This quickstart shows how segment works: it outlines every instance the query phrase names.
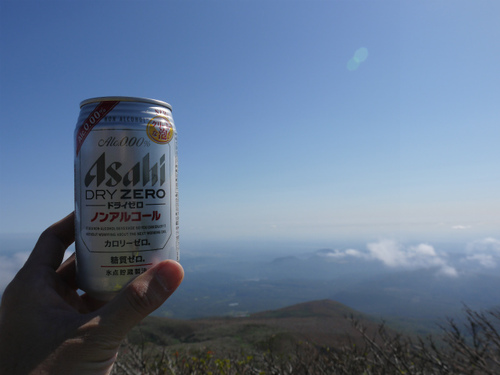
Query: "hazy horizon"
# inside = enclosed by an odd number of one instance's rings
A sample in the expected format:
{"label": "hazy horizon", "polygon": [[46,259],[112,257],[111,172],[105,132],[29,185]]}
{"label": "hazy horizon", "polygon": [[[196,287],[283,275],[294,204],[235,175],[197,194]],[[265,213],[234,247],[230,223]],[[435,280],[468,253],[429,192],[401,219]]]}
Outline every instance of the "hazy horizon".
{"label": "hazy horizon", "polygon": [[[155,98],[171,103],[178,136],[180,221],[180,257],[193,274],[204,267],[195,261],[208,258],[206,267],[244,270],[238,259],[268,262],[279,256],[292,256],[330,277],[346,265],[354,277],[364,278],[364,272],[414,272],[460,282],[469,273],[492,275],[500,266],[500,176],[497,172],[500,158],[500,105],[500,53],[499,2],[463,0],[406,2],[402,1],[241,0],[133,1],[0,1],[0,192],[0,289],[4,287],[22,265],[42,230],[74,210],[74,131],[82,99],[112,95]],[[280,275],[289,277],[287,268]]]}
{"label": "hazy horizon", "polygon": [[[472,272],[476,274],[491,274],[497,272],[500,267],[500,240],[491,237],[465,242],[458,241],[450,242],[401,242],[396,239],[384,238],[369,241],[320,243],[291,241],[287,242],[245,241],[207,241],[203,243],[191,242],[181,243],[180,263],[188,266],[199,259],[207,260],[208,268],[232,273],[230,265],[247,261],[263,264],[270,263],[282,257],[292,257],[305,260],[315,255],[323,257],[326,262],[337,263],[348,262],[354,265],[358,264],[362,266],[357,271],[355,267],[351,272],[354,278],[357,274],[359,280],[363,280],[366,267],[381,267],[387,272],[411,270],[435,270],[435,274],[452,278],[456,278]],[[36,242],[38,235],[25,236],[0,234],[0,261],[1,267],[0,291],[2,291],[15,274],[23,265]],[[74,245],[71,245],[66,254],[74,253]],[[337,278],[333,265],[331,279]],[[238,273],[237,269],[233,272]]]}

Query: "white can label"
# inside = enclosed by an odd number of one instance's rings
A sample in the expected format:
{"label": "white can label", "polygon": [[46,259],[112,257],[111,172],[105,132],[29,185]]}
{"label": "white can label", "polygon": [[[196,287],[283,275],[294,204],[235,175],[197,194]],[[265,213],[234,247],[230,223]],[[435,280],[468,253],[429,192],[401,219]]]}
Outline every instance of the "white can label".
{"label": "white can label", "polygon": [[79,153],[79,168],[80,174],[77,194],[80,216],[80,237],[83,244],[90,253],[108,253],[139,252],[163,249],[175,234],[173,232],[175,216],[172,210],[176,209],[172,195],[173,178],[175,180],[174,161],[170,159],[175,153],[170,142],[174,136],[174,130],[167,117],[155,116],[147,125],[132,129],[107,128],[105,124],[95,128],[87,134]]}

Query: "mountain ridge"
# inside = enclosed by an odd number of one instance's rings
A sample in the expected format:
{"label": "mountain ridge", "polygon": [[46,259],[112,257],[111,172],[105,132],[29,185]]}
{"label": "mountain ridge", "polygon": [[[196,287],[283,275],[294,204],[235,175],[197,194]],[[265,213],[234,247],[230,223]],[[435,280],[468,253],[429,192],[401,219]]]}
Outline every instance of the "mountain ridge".
{"label": "mountain ridge", "polygon": [[306,341],[322,346],[334,347],[353,342],[361,342],[361,335],[352,325],[350,317],[361,321],[369,334],[376,331],[379,325],[374,318],[354,310],[339,302],[327,299],[314,301],[301,303],[274,310],[270,310],[252,314],[246,317],[217,317],[186,320],[158,317],[147,317],[133,332],[131,340],[136,343],[141,340],[160,345],[173,346],[180,349],[188,349],[205,347],[220,350],[235,350],[235,348],[260,348],[270,345],[287,348],[296,343]]}

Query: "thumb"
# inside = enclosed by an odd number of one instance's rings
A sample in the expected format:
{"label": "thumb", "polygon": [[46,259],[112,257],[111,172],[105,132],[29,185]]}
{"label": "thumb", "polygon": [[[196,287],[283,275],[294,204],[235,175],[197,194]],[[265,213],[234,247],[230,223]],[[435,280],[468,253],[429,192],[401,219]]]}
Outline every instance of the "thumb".
{"label": "thumb", "polygon": [[128,332],[132,328],[148,315],[161,306],[170,295],[175,291],[182,281],[184,275],[184,271],[181,265],[175,261],[171,260],[167,260],[159,263],[135,279],[129,284],[112,300],[104,306],[101,314],[101,318],[107,321],[113,335],[124,337]]}

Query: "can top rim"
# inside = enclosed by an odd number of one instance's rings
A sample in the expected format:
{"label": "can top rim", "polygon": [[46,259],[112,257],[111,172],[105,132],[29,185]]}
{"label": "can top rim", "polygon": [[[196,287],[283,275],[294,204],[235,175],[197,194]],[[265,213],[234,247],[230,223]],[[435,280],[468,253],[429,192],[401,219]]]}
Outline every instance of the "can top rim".
{"label": "can top rim", "polygon": [[136,102],[140,102],[154,104],[168,108],[171,112],[172,108],[170,104],[163,101],[158,100],[154,99],[137,97],[119,96],[106,96],[104,97],[99,97],[91,98],[84,100],[80,103],[80,108],[88,104],[106,101],[113,101]]}

